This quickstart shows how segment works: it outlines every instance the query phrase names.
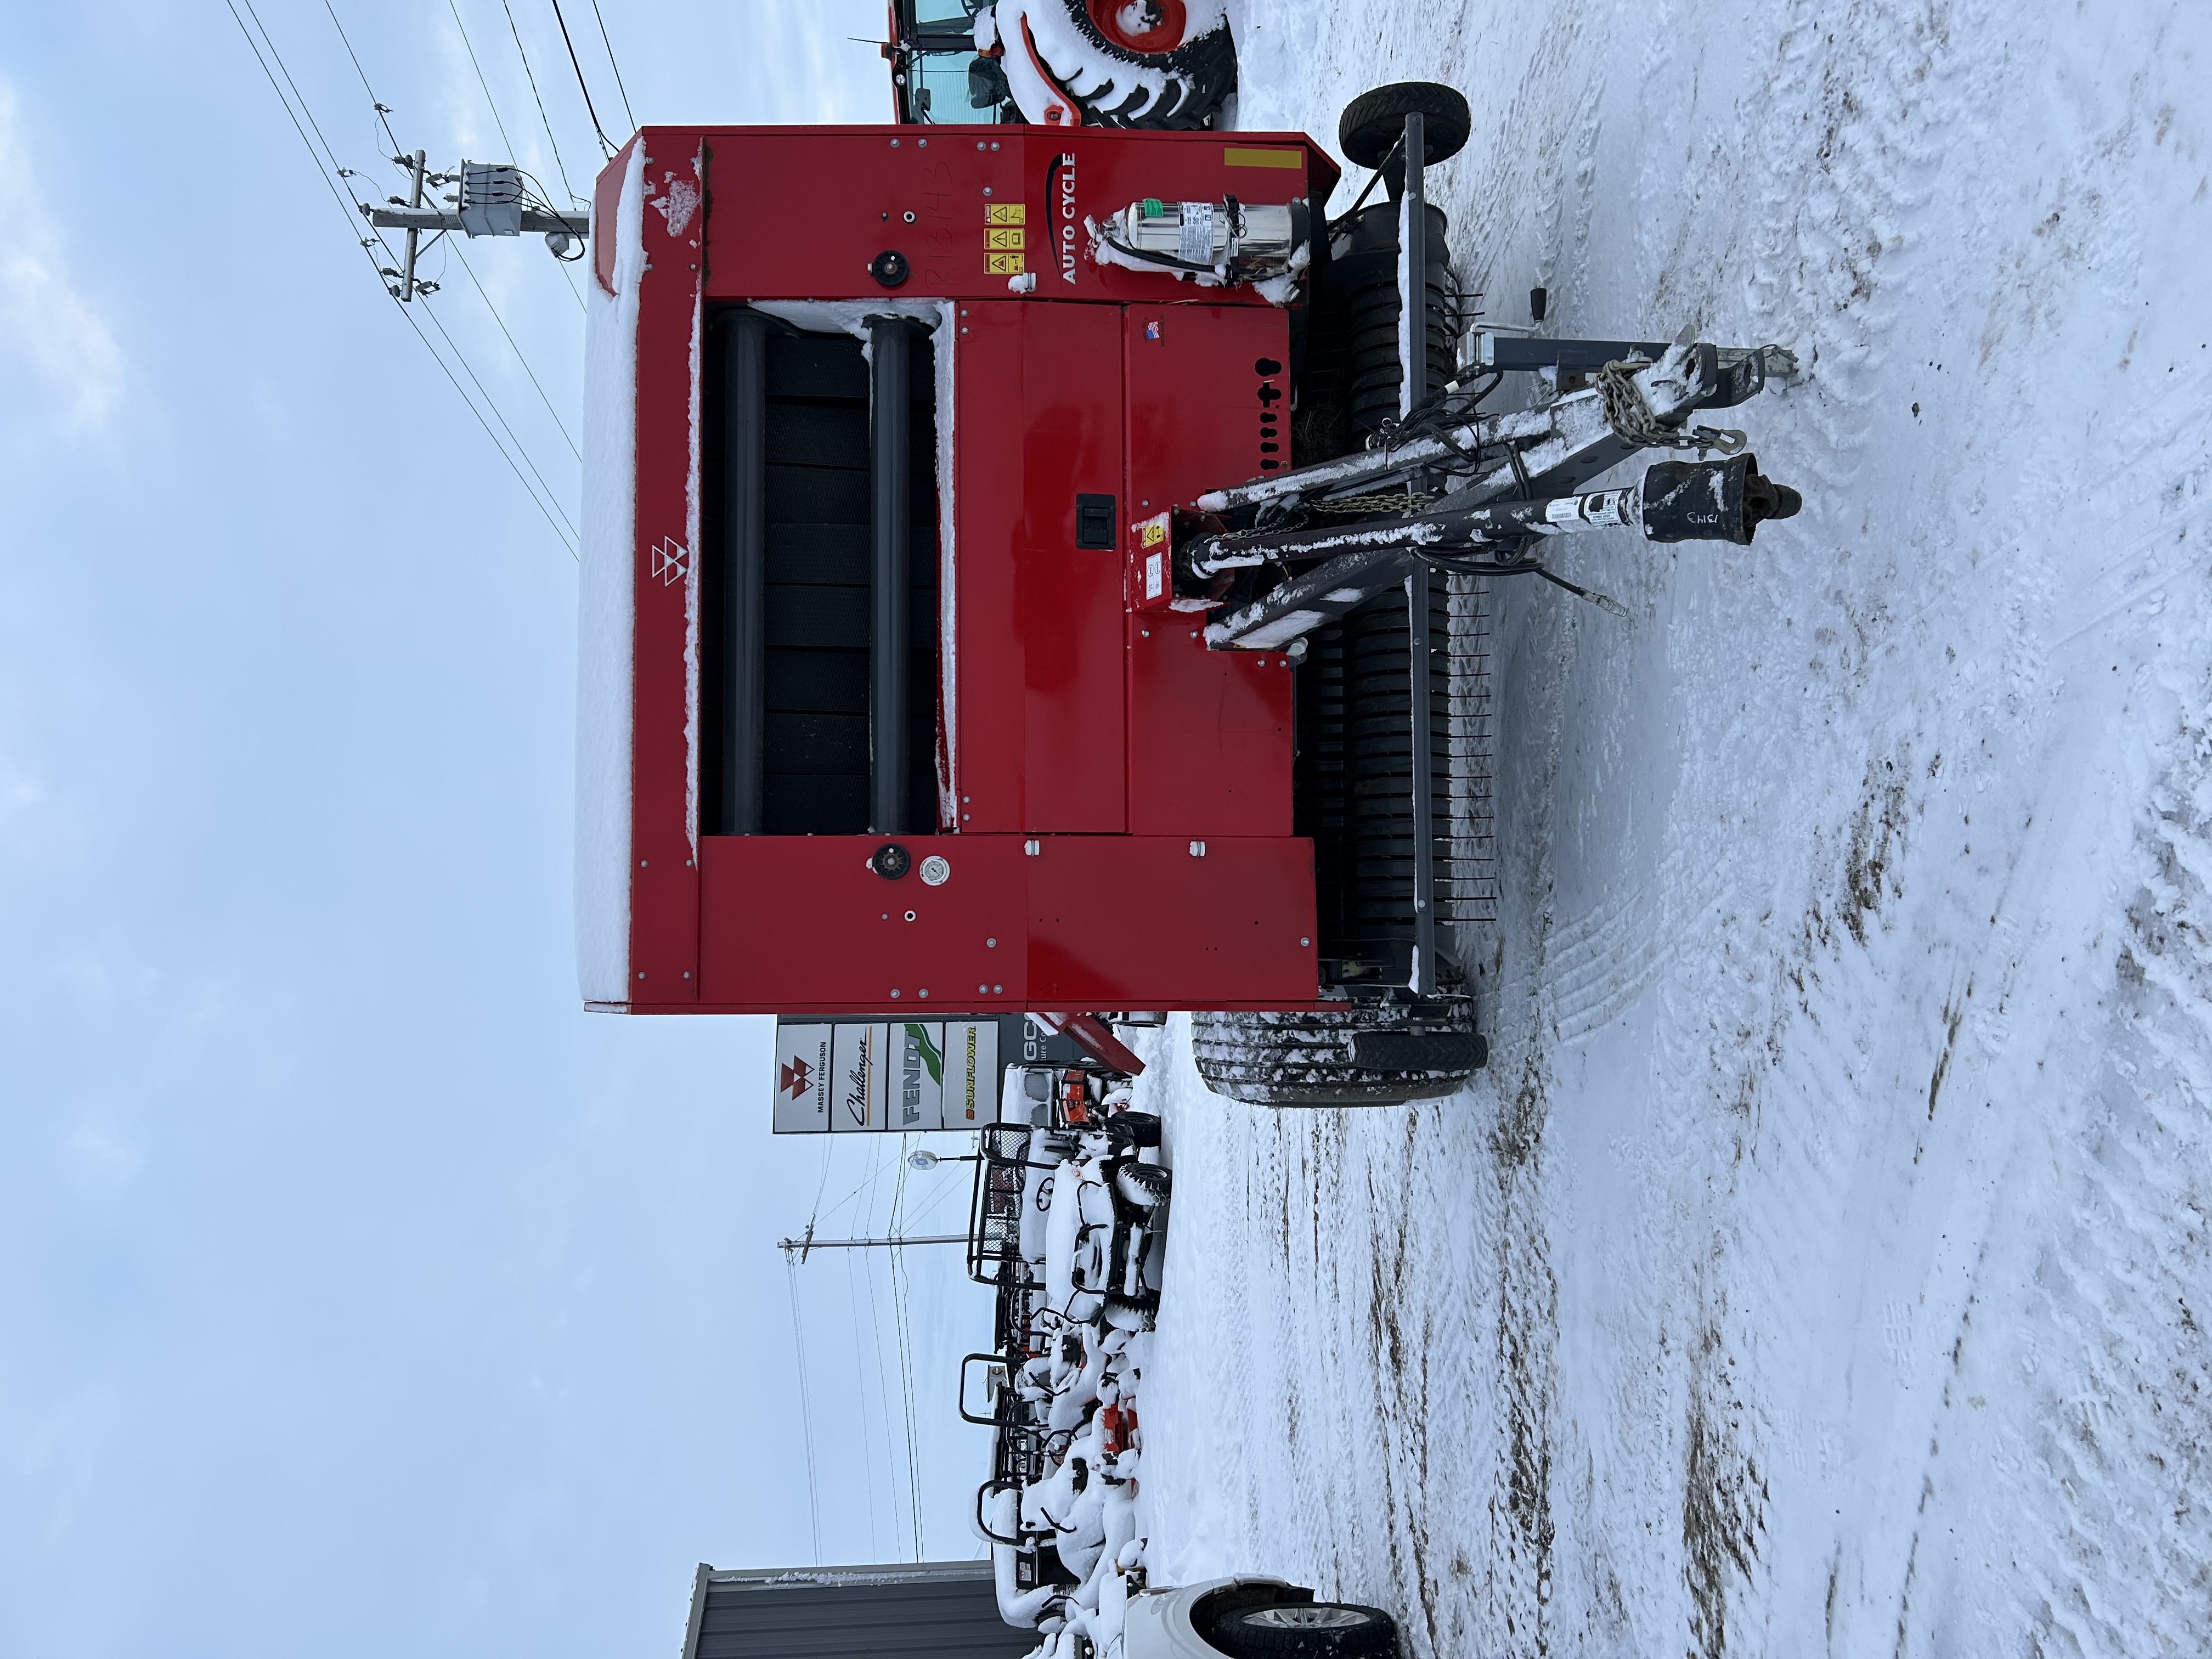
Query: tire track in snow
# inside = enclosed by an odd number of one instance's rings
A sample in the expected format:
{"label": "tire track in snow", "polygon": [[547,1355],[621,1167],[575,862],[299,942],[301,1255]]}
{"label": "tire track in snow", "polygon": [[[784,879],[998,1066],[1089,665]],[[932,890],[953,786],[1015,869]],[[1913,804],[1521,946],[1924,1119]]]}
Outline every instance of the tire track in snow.
{"label": "tire track in snow", "polygon": [[[2065,386],[2117,357],[2162,372],[2174,332],[2084,316],[2080,295],[2129,282],[2130,248],[2160,216],[2098,168],[2203,146],[2201,119],[2154,143],[2158,73],[2107,99],[2139,15],[2074,23],[1974,5],[1789,7],[1782,30],[1739,13],[1571,7],[1534,22],[1502,7],[1249,8],[1308,56],[1277,119],[1328,134],[1345,94],[1389,78],[1447,74],[1476,95],[1476,137],[1449,173],[1455,247],[1496,289],[1554,273],[1559,331],[1641,323],[1658,297],[1718,336],[1803,346],[1813,378],[1753,410],[1769,469],[1808,488],[1807,513],[1758,545],[1645,556],[1595,540],[1588,556],[1644,614],[1629,631],[1520,591],[1500,592],[1502,902],[1492,1074],[1458,1100],[1413,1114],[1255,1115],[1193,1092],[1185,1118],[1234,1194],[1209,1237],[1249,1258],[1225,1275],[1204,1388],[1236,1422],[1177,1500],[1236,1520],[1206,1567],[1267,1566],[1399,1611],[1414,1652],[2149,1652],[2204,1627],[2201,1375],[2206,1050],[2194,935],[2171,932],[2199,902],[2203,781],[2183,764],[2211,697],[2187,481],[2203,420],[2165,386],[2068,411]],[[1514,1108],[1499,1086],[1542,1078],[1541,1136],[1518,1165],[1491,1144]],[[1625,827],[1607,792],[1644,752],[1674,779]],[[2130,872],[2107,873],[2154,785],[2168,792]],[[2107,740],[2086,744],[2083,703],[2106,711]],[[2167,385],[2202,403],[2185,362]],[[2122,987],[2123,936],[2142,975]]]}
{"label": "tire track in snow", "polygon": [[1573,1042],[1616,1018],[1661,978],[1676,955],[1678,919],[1697,908],[1690,881],[1687,849],[1679,846],[1668,851],[1652,876],[1553,930],[1541,992],[1545,1018],[1560,1042]]}
{"label": "tire track in snow", "polygon": [[[2200,664],[2158,674],[2143,692],[2174,730],[2171,765],[2152,787],[2136,848],[2140,886],[2127,905],[2101,1001],[2108,1018],[2088,1043],[2093,1092],[2075,1109],[2051,1170],[2064,1206],[2063,1224],[2039,1241],[2024,1312],[2043,1339],[2021,1361],[2024,1375],[1990,1378],[1982,1388],[2026,1386],[2038,1403],[2016,1478],[2066,1519],[2050,1558],[2030,1564],[2033,1595],[2015,1601],[2015,1613],[2047,1652],[2150,1654],[2185,1650],[2212,1626],[2212,1514],[2202,1499],[2212,1474],[2212,1352],[2201,1320],[2212,1278],[2212,679]],[[2184,615],[2188,630],[2201,630],[2212,617],[2202,586]]]}

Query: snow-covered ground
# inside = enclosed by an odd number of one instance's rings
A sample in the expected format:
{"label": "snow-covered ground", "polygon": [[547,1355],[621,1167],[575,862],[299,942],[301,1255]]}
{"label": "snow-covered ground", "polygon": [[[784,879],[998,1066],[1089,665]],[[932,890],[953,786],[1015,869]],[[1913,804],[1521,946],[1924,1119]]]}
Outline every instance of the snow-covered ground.
{"label": "snow-covered ground", "polygon": [[1391,78],[1443,78],[1470,94],[1475,137],[1434,179],[1462,264],[1510,322],[1545,282],[1556,332],[1790,343],[1810,379],[1740,410],[1767,472],[1804,490],[1805,514],[1742,549],[1582,538],[1565,568],[1628,606],[1628,623],[1529,584],[1502,594],[1501,926],[1468,945],[1490,963],[1492,1068],[1467,1094],[1412,1109],[1268,1113],[1206,1096],[1177,1021],[1159,1066],[1178,1194],[1144,1431],[1155,1577],[1271,1568],[1401,1613],[1416,1654],[2160,1654],[2212,1652],[2212,587],[2207,587],[2212,414],[2212,9],[2180,3],[1646,3],[1253,0],[1239,9],[1243,125],[1333,131],[1346,98]]}

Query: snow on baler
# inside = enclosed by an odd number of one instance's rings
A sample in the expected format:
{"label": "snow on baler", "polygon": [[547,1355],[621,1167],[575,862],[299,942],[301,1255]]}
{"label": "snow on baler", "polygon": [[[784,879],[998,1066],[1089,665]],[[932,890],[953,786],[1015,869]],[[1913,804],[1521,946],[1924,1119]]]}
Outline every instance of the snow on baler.
{"label": "snow on baler", "polygon": [[[1467,106],[1450,89],[1417,83],[1371,92],[1348,108],[1340,137],[1376,175],[1347,213],[1327,217],[1336,166],[1304,135],[1023,127],[644,129],[601,175],[594,206],[580,749],[579,940],[586,1000],[607,1010],[915,1019],[1113,1008],[1195,1009],[1198,1066],[1218,1092],[1265,1104],[1373,1103],[1450,1094],[1483,1062],[1475,969],[1458,957],[1453,925],[1488,920],[1497,899],[1489,805],[1487,611],[1493,580],[1544,569],[1545,538],[1601,525],[1739,541],[1795,501],[1692,414],[1742,401],[1789,367],[1778,348],[1534,339],[1473,327],[1424,173],[1465,142]],[[1607,468],[1655,446],[1679,454],[1625,489],[1586,491]],[[1489,414],[1483,402],[1510,372],[1536,377],[1528,408]]]}

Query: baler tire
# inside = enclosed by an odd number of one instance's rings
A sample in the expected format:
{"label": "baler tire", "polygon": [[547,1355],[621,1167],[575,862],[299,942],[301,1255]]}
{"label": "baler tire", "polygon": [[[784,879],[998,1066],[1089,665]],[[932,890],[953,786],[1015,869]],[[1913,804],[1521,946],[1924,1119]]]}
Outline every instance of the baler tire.
{"label": "baler tire", "polygon": [[[1206,128],[1237,82],[1235,48],[1225,16],[1216,25],[1166,52],[1139,52],[1108,40],[1091,16],[1085,0],[1024,0],[1027,7],[1059,11],[1083,41],[1083,58],[1076,63],[1054,62],[1040,42],[1038,51],[1055,84],[1081,109],[1085,123],[1110,127],[1188,131]],[[1119,65],[1146,70],[1164,77],[1158,88],[1142,84],[1123,93],[1115,74]]]}
{"label": "baler tire", "polygon": [[1398,1653],[1397,1626],[1390,1615],[1380,1609],[1359,1605],[1307,1601],[1245,1608],[1225,1615],[1213,1625],[1211,1643],[1235,1659],[1378,1659]]}
{"label": "baler tire", "polygon": [[1198,1013],[1194,1016],[1193,1053],[1199,1073],[1212,1091],[1246,1103],[1281,1107],[1372,1106],[1447,1097],[1458,1091],[1487,1059],[1487,1044],[1474,1032],[1449,1032],[1462,1049],[1471,1038],[1474,1060],[1417,1069],[1395,1069],[1359,1065],[1353,1048],[1354,1036],[1363,1032],[1405,1030],[1410,1036],[1437,1022],[1388,1018],[1370,1009],[1285,1013]]}
{"label": "baler tire", "polygon": [[1346,106],[1340,120],[1340,146],[1347,161],[1370,169],[1379,167],[1403,133],[1406,115],[1418,112],[1424,116],[1425,166],[1436,164],[1460,153],[1471,134],[1471,113],[1466,97],[1450,86],[1428,82],[1407,82],[1382,86],[1361,94]]}

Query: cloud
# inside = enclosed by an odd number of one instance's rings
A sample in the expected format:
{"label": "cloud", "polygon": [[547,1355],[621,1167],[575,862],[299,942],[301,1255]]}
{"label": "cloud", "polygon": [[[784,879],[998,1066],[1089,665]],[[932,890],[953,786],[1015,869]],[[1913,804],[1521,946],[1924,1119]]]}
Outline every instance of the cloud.
{"label": "cloud", "polygon": [[0,83],[0,223],[7,231],[0,244],[0,363],[18,362],[48,386],[54,399],[48,408],[69,428],[99,424],[114,406],[121,392],[122,355],[102,319],[70,279],[62,235],[40,187],[41,176],[21,129],[13,89]]}

